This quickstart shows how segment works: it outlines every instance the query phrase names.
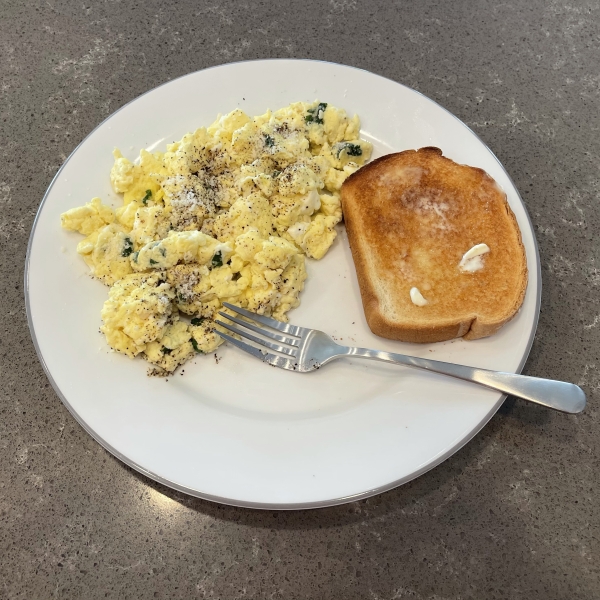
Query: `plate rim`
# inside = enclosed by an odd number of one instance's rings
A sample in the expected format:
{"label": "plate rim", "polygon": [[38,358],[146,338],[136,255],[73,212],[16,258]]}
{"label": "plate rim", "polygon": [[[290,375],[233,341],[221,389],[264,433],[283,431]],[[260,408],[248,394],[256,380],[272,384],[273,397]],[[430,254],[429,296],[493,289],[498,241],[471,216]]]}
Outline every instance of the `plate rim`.
{"label": "plate rim", "polygon": [[524,354],[516,371],[520,374],[529,357],[538,328],[541,304],[542,284],[541,260],[535,229],[528,208],[511,176],[496,155],[475,131],[450,111],[436,101],[417,90],[395,80],[362,68],[331,61],[308,59],[281,58],[233,61],[197,70],[166,81],[150,89],[130,100],[114,111],[94,127],[75,147],[60,167],[48,186],[36,213],[32,226],[27,247],[24,272],[24,284],[25,306],[29,331],[39,360],[47,377],[55,392],[70,413],[84,430],[107,451],[126,465],[154,481],[176,491],[208,501],[243,508],[267,510],[301,510],[331,507],[372,497],[388,491],[411,481],[430,471],[455,454],[474,438],[487,424],[496,413],[508,395],[502,394],[498,400],[477,427],[461,440],[460,444],[441,454],[421,468],[404,477],[384,485],[355,494],[326,500],[295,503],[275,503],[246,501],[212,495],[184,486],[147,470],[116,449],[93,430],[77,412],[64,395],[53,378],[40,350],[32,320],[29,289],[29,278],[32,244],[41,213],[51,191],[63,170],[78,150],[91,136],[117,113],[146,95],[175,81],[206,71],[233,65],[239,65],[247,63],[266,63],[283,62],[316,63],[357,70],[393,83],[415,93],[440,108],[474,136],[490,154],[505,174],[515,191],[524,211],[532,235],[536,267],[537,287],[533,326]]}

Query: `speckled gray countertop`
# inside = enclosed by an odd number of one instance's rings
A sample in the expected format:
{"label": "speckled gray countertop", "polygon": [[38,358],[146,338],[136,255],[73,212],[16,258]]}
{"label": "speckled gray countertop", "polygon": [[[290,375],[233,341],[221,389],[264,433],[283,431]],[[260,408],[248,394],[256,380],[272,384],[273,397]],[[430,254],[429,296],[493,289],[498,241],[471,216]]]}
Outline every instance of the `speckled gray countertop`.
{"label": "speckled gray countertop", "polygon": [[[1,253],[0,520],[0,598],[266,598],[292,600],[297,598],[449,600],[482,599],[591,599],[600,597],[598,401],[600,397],[600,156],[600,4],[586,0],[494,2],[312,0],[302,3],[212,1],[208,2],[42,1],[3,0],[0,4],[0,249]],[[267,57],[303,57],[339,62],[367,69],[415,88],[443,105],[475,130],[503,162],[525,200],[537,232],[543,269],[543,296],[539,330],[524,373],[579,382],[589,395],[588,409],[580,416],[566,416],[510,399],[473,441],[442,465],[409,484],[375,498],[335,508],[301,512],[263,512],[219,506],[173,492],[132,471],[106,452],[75,422],[51,388],[38,361],[27,327],[23,288],[23,270],[29,232],[44,191],[69,153],[107,115],[148,89],[185,73],[226,62]]]}

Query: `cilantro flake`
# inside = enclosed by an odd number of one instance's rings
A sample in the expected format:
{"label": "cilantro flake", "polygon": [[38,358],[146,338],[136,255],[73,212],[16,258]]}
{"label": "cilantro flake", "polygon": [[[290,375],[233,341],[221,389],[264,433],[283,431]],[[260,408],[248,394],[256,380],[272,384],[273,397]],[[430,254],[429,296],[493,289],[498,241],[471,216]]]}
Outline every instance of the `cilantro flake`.
{"label": "cilantro flake", "polygon": [[127,257],[131,255],[133,251],[133,243],[131,239],[127,237],[124,240],[124,245],[121,254],[122,257]]}
{"label": "cilantro flake", "polygon": [[219,267],[223,266],[223,259],[221,251],[218,251],[213,257],[211,263],[212,267]]}
{"label": "cilantro flake", "polygon": [[324,120],[324,113],[327,107],[327,103],[319,103],[316,107],[307,110],[307,114],[305,117],[305,121],[308,123],[312,123],[323,124]]}

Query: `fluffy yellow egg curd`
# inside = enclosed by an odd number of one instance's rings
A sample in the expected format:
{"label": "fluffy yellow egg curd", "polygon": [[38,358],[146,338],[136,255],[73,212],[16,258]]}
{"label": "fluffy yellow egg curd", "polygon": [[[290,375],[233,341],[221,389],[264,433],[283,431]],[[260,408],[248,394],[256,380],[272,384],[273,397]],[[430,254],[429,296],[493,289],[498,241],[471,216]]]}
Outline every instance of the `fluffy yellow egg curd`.
{"label": "fluffy yellow egg curd", "polygon": [[102,311],[102,330],[110,347],[132,358],[140,355],[152,364],[150,375],[167,375],[196,354],[213,352],[222,342],[213,320],[225,301],[285,322],[287,312],[298,305],[306,277],[305,258],[321,260],[333,243],[342,214],[339,191],[343,181],[371,157],[371,144],[359,138],[359,117],[349,118],[345,111],[320,102],[299,103],[252,118],[239,109],[218,118],[211,126],[189,133],[162,153],[140,152],[139,161],[131,162],[115,149],[111,180],[114,191],[123,195],[123,205],[114,210],[96,198],[61,215],[62,227],[87,236],[76,247],[94,277],[111,287]]}

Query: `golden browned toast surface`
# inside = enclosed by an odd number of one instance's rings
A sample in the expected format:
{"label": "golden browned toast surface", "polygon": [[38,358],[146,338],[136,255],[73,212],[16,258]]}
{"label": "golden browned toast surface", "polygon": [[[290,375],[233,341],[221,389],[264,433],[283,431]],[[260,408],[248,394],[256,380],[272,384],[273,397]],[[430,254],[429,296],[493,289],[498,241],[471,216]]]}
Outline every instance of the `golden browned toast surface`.
{"label": "golden browned toast surface", "polygon": [[[515,315],[523,300],[527,281],[526,259],[518,226],[504,193],[489,175],[480,169],[455,163],[444,156],[438,148],[424,148],[384,156],[364,167],[347,179],[342,188],[342,202],[345,222],[358,277],[366,318],[373,332],[384,337],[415,342],[439,341],[462,336],[472,339],[492,334]],[[477,244],[486,244],[491,251],[481,257],[483,267],[475,272],[464,272],[459,267],[463,255]],[[428,304],[419,307],[411,300],[410,289],[417,287]]]}

